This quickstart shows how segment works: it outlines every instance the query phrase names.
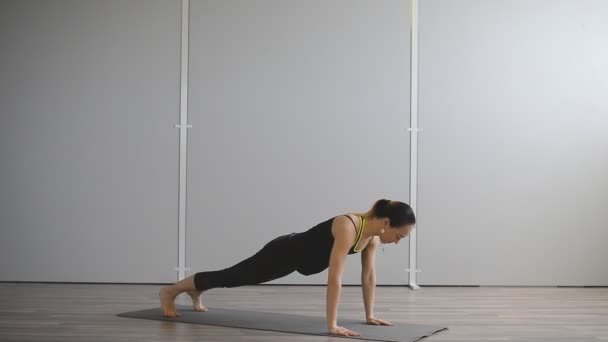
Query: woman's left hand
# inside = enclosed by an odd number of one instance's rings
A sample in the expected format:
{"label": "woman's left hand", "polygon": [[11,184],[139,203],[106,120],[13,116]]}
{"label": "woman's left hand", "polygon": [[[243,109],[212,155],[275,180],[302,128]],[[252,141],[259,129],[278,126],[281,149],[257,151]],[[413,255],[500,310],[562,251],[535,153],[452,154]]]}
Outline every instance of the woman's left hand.
{"label": "woman's left hand", "polygon": [[374,325],[378,325],[393,326],[393,323],[380,319],[373,317],[368,317],[367,319],[366,317],[367,324]]}

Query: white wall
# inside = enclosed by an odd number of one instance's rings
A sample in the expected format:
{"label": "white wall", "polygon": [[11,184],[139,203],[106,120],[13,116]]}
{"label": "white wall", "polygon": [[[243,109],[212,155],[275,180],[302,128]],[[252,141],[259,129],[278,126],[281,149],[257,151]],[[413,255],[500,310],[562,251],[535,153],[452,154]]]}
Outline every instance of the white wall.
{"label": "white wall", "polygon": [[555,1],[421,0],[420,18],[420,125],[424,130],[420,136],[419,221],[420,284],[507,285],[607,285],[608,233],[608,95],[608,1]]}
{"label": "white wall", "polygon": [[[566,1],[424,0],[420,2],[420,112],[418,233],[419,283],[426,285],[608,285],[608,272],[604,271],[608,195],[608,83],[608,4],[602,0]],[[190,116],[188,159],[187,266],[195,271],[226,267],[253,253],[273,236],[304,229],[341,212],[366,210],[378,197],[409,199],[409,1],[278,1],[191,1]],[[180,62],[180,1],[105,1],[0,1],[0,281],[174,282],[177,260],[178,142]],[[378,283],[406,284],[409,248],[405,243],[378,254]],[[359,283],[359,256],[350,256],[344,283]],[[291,276],[282,283],[325,283],[325,273],[311,277]]]}
{"label": "white wall", "polygon": [[[275,236],[306,230],[326,219],[347,212],[366,211],[377,198],[387,197],[407,201],[409,194],[409,1],[382,1],[382,7],[371,1],[294,1],[270,0],[213,2],[193,0],[191,4],[189,118],[193,128],[189,130],[187,264],[193,272],[225,268],[253,254]],[[407,284],[408,245],[402,244],[378,256],[378,282],[386,284]],[[349,256],[343,283],[360,283],[360,256]],[[327,283],[326,271],[319,275],[306,277],[297,274],[277,281],[281,283]]]}
{"label": "white wall", "polygon": [[151,0],[109,1],[28,1],[0,1],[0,256],[0,280],[13,281],[156,282],[175,280],[177,238],[175,226],[177,218],[177,166],[178,134],[173,125],[178,122],[179,91],[180,1]]}

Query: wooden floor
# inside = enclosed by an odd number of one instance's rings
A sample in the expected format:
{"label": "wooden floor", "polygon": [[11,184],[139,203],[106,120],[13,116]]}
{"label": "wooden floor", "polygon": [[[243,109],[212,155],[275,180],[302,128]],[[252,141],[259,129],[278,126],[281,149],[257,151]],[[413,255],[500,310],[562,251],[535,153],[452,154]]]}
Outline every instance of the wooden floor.
{"label": "wooden floor", "polygon": [[[608,341],[608,288],[458,288],[430,287],[415,291],[398,287],[379,287],[377,291],[376,312],[378,317],[393,321],[447,326],[450,329],[421,340],[425,342],[440,341]],[[0,341],[250,341],[332,341],[341,342],[354,340],[331,337],[300,335],[116,317],[116,313],[158,307],[157,293],[160,286],[148,285],[120,285],[0,283]],[[324,316],[325,287],[285,286],[256,286],[231,289],[216,289],[206,293],[205,306]],[[340,317],[364,318],[360,287],[344,287],[340,309]],[[178,304],[187,304],[186,298],[179,297]]]}

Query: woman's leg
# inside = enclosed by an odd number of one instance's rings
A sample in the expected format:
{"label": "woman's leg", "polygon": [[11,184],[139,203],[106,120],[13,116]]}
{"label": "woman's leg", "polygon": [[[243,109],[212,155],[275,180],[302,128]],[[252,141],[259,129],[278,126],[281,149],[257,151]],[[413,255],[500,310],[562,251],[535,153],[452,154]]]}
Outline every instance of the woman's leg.
{"label": "woman's leg", "polygon": [[295,271],[295,267],[290,256],[290,250],[287,236],[283,236],[273,240],[264,246],[261,250],[251,257],[240,262],[232,267],[217,271],[199,272],[173,285],[162,289],[160,294],[164,315],[170,317],[181,316],[175,309],[174,300],[180,293],[187,292],[191,296],[195,310],[200,311],[207,311],[200,299],[201,293],[212,288],[226,287],[228,288],[249,285],[259,284],[283,277]]}
{"label": "woman's leg", "polygon": [[295,271],[295,268],[288,243],[288,236],[281,236],[268,243],[259,251],[254,255],[229,268],[217,271],[205,272],[200,272],[195,274],[194,283],[196,288],[200,291],[205,291],[214,288],[229,288],[247,285],[254,285],[259,284],[283,277]]}
{"label": "woman's leg", "polygon": [[195,274],[194,279],[195,288],[200,291],[206,291],[215,288],[230,288],[248,285],[256,285],[286,276],[295,271],[295,267],[289,263],[282,259],[280,255],[275,256],[263,250],[253,256],[240,262],[232,267],[217,271],[203,272],[199,272]]}

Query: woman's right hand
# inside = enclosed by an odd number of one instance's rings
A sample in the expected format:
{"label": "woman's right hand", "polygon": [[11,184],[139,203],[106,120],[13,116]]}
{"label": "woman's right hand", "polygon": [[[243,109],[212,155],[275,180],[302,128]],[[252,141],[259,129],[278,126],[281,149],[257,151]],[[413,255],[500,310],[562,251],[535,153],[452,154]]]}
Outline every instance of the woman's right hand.
{"label": "woman's right hand", "polygon": [[350,330],[336,325],[337,326],[329,327],[329,330],[330,334],[334,335],[347,336],[360,336],[360,334],[356,332]]}

